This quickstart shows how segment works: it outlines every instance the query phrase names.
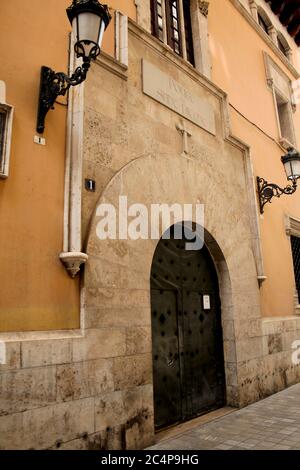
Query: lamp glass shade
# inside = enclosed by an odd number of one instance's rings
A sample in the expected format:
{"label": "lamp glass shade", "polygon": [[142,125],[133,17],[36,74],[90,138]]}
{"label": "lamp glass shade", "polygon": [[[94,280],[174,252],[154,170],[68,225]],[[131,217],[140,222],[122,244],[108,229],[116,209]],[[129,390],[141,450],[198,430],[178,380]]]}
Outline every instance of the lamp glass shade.
{"label": "lamp glass shade", "polygon": [[[87,42],[85,43],[93,42],[101,47],[100,40],[100,34],[102,30],[105,26],[104,21],[99,16],[89,12],[84,12],[75,17],[72,24],[73,30],[76,36],[76,40],[80,42]],[[103,39],[103,33],[102,36]]]}
{"label": "lamp glass shade", "polygon": [[289,180],[295,180],[300,178],[300,154],[294,150],[290,151],[289,152],[286,156],[282,157],[282,162],[284,166],[288,181]]}
{"label": "lamp glass shade", "polygon": [[291,162],[290,161],[291,171],[291,175],[289,179],[296,179],[300,178],[300,158],[299,160],[295,160]]}
{"label": "lamp glass shade", "polygon": [[104,32],[110,21],[111,17],[107,5],[103,5],[97,0],[73,0],[72,5],[67,10],[67,14],[73,29],[73,32],[76,39],[75,50],[78,57],[88,58],[89,57],[95,59],[100,52],[103,40]]}

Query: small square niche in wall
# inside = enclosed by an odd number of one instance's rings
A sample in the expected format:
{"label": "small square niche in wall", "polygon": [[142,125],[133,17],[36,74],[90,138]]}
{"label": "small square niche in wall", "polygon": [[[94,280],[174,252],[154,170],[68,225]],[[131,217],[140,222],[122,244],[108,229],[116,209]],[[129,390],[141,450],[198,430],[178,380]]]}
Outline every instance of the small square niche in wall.
{"label": "small square niche in wall", "polygon": [[3,96],[0,102],[0,178],[7,178],[9,174],[9,166],[10,152],[12,132],[13,107],[2,102]]}

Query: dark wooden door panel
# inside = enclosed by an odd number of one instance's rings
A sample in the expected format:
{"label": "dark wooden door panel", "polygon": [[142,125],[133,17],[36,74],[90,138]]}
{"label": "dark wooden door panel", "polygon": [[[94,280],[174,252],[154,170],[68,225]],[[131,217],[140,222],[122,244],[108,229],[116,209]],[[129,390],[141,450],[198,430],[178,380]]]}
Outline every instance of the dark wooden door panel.
{"label": "dark wooden door panel", "polygon": [[175,421],[180,420],[182,415],[181,392],[180,370],[177,317],[178,307],[177,291],[168,290],[162,290],[152,289],[152,302],[153,306],[152,315],[153,348],[154,374],[154,386],[155,394],[154,398],[156,422],[158,427],[164,426]]}

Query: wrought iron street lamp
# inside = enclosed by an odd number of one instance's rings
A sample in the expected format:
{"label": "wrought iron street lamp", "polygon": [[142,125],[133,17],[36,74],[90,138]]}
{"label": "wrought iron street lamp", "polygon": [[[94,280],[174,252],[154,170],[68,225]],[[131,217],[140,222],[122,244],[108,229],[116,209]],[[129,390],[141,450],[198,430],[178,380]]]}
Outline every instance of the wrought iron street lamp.
{"label": "wrought iron street lamp", "polygon": [[107,5],[103,5],[96,0],[73,0],[72,4],[66,11],[74,32],[76,40],[74,48],[77,58],[82,58],[83,62],[81,66],[76,69],[71,77],[62,72],[56,73],[51,68],[43,66],[41,69],[41,75],[39,101],[37,124],[37,133],[43,133],[45,126],[45,118],[49,110],[54,108],[54,104],[58,96],[64,96],[71,86],[76,86],[83,82],[86,78],[92,60],[95,60],[100,53],[104,32],[110,22],[111,18]]}
{"label": "wrought iron street lamp", "polygon": [[276,184],[269,183],[264,179],[260,177],[257,177],[258,191],[260,207],[260,211],[263,215],[264,211],[264,207],[266,203],[271,203],[273,197],[280,197],[284,194],[286,195],[290,195],[295,193],[297,189],[297,181],[300,177],[300,154],[293,148],[289,148],[287,155],[283,156],[281,160],[284,166],[288,181],[290,181],[293,183],[288,185],[284,188],[282,188]]}

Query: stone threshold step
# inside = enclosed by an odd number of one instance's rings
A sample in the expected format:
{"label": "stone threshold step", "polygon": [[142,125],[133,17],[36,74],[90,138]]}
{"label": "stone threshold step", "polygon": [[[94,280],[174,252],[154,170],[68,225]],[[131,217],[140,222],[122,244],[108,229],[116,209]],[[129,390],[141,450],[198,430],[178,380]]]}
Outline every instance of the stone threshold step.
{"label": "stone threshold step", "polygon": [[223,417],[233,412],[238,410],[238,408],[228,407],[224,407],[207,413],[189,421],[171,426],[160,431],[156,433],[155,440],[155,444],[157,444],[167,440],[171,438],[177,437],[184,433],[202,425],[209,423],[215,420]]}

